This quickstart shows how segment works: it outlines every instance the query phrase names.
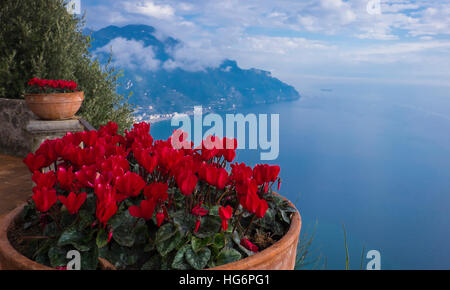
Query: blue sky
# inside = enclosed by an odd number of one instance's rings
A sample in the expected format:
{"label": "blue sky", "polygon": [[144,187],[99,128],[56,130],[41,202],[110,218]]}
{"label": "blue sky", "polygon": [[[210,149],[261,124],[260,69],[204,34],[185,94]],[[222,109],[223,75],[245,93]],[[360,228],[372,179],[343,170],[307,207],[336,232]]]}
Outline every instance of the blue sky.
{"label": "blue sky", "polygon": [[[155,27],[159,38],[171,36],[181,40],[184,44],[174,51],[175,63],[171,65],[193,70],[217,66],[225,58],[237,60],[240,66],[246,68],[254,67],[271,71],[273,75],[295,86],[300,90],[335,83],[408,84],[418,84],[446,87],[450,85],[450,1],[442,0],[418,1],[386,0],[256,0],[237,1],[233,0],[157,1],[151,0],[131,1],[113,0],[81,0],[82,10],[86,12],[87,27],[97,29],[110,25],[147,24]],[[146,49],[135,43],[128,43],[135,53],[149,53]]]}

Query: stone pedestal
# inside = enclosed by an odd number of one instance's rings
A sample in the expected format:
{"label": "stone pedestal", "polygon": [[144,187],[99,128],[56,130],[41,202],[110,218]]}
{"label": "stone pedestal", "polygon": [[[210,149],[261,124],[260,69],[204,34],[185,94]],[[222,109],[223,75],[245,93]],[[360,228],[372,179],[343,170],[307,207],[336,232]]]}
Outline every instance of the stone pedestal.
{"label": "stone pedestal", "polygon": [[80,119],[76,118],[75,119],[56,121],[34,120],[30,120],[26,126],[25,131],[28,137],[30,146],[30,152],[33,152],[39,148],[40,144],[47,139],[54,139],[63,137],[67,132],[77,132],[86,130],[85,126],[80,121]]}

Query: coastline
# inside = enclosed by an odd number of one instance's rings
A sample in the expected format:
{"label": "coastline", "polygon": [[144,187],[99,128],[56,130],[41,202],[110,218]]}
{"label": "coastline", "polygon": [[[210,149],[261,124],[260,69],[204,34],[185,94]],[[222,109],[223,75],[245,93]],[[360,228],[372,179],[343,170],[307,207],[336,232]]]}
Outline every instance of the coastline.
{"label": "coastline", "polygon": [[[158,114],[149,114],[145,113],[145,111],[140,114],[142,110],[141,106],[134,111],[136,115],[134,119],[135,122],[147,122],[151,124],[155,124],[160,122],[167,121],[171,119],[177,115],[182,115],[184,114],[190,116],[194,116],[194,111],[193,109],[189,111],[179,113],[179,112],[170,113],[162,114],[164,113]],[[215,113],[225,113],[236,112],[237,109],[242,109],[246,107],[241,106],[237,107],[225,109],[218,109],[214,110],[213,108],[209,107],[205,108],[204,106],[202,109],[202,114]],[[299,98],[286,100],[281,100],[277,102],[270,102],[255,104],[256,106],[261,105],[269,105],[278,103],[293,102],[300,100],[302,97],[301,95]]]}

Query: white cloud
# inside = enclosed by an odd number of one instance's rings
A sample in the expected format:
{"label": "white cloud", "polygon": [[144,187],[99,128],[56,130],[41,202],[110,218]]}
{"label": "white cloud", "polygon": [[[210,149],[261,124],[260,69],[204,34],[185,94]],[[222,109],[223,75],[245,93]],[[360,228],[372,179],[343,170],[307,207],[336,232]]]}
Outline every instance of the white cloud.
{"label": "white cloud", "polygon": [[274,54],[281,54],[296,53],[302,50],[307,49],[314,49],[312,50],[321,49],[326,49],[330,47],[319,41],[309,40],[305,38],[295,37],[279,37],[257,36],[249,36],[241,39],[238,45],[238,48],[256,52],[264,52]]}
{"label": "white cloud", "polygon": [[422,62],[423,58],[420,54],[426,53],[430,54],[434,52],[439,52],[449,54],[450,52],[450,41],[423,41],[419,42],[400,43],[387,45],[380,45],[368,48],[360,49],[351,51],[345,56],[354,61],[362,62],[385,63],[391,62],[394,63],[407,63]]}
{"label": "white cloud", "polygon": [[160,19],[171,19],[174,15],[174,10],[171,6],[166,4],[162,5],[158,5],[150,1],[142,1],[138,2],[124,2],[124,9],[128,12],[134,14],[141,14],[145,16],[154,17]]}
{"label": "white cloud", "polygon": [[152,46],[144,46],[143,42],[132,40],[128,40],[120,37],[112,40],[106,45],[94,51],[94,54],[103,53],[108,53],[112,50],[114,62],[113,64],[120,67],[125,68],[134,69],[138,68],[145,71],[152,71],[157,70],[160,66],[160,61],[155,58],[155,54]]}
{"label": "white cloud", "polygon": [[208,42],[206,41],[199,41],[195,42],[183,43],[177,46],[169,52],[173,59],[166,61],[163,65],[163,69],[171,70],[176,68],[180,68],[189,71],[200,71],[205,69],[209,67],[216,67],[220,65],[225,58],[222,53]]}

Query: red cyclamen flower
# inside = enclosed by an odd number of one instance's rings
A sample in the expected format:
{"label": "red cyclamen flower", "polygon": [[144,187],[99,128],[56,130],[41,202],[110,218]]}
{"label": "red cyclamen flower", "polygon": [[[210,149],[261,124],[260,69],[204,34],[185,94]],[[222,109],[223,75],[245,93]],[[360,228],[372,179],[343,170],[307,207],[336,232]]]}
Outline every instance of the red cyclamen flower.
{"label": "red cyclamen flower", "polygon": [[201,207],[201,203],[200,205],[196,205],[192,210],[191,212],[193,215],[201,217],[207,215],[209,211]]}
{"label": "red cyclamen flower", "polygon": [[255,180],[256,180],[258,185],[261,185],[266,182],[272,182],[276,181],[280,171],[280,167],[276,165],[272,166],[265,164],[261,165],[256,165],[253,170],[253,176]]}
{"label": "red cyclamen flower", "polygon": [[130,171],[126,173],[125,174],[125,175],[117,177],[115,183],[115,185],[119,193],[129,197],[135,197],[139,195],[142,190],[145,186],[145,182],[142,178],[142,177],[135,173]]}
{"label": "red cyclamen flower", "polygon": [[256,216],[259,218],[263,218],[268,209],[268,205],[266,200],[262,199],[261,199],[256,210]]}
{"label": "red cyclamen flower", "polygon": [[168,184],[166,183],[155,182],[150,184],[144,188],[144,194],[148,200],[149,199],[155,200],[155,202],[163,202],[167,200],[168,198]]}
{"label": "red cyclamen flower", "polygon": [[201,222],[201,217],[207,215],[209,211],[201,207],[201,204],[199,204],[194,207],[191,212],[192,214],[198,217],[196,223],[194,231],[194,233],[198,233],[197,232],[200,226]]}
{"label": "red cyclamen flower", "polygon": [[211,185],[216,187],[218,189],[223,189],[227,185],[228,181],[229,178],[228,173],[224,168],[219,168],[213,165],[208,165],[210,164],[203,163],[200,168],[199,171],[199,175],[202,180],[204,180]]}
{"label": "red cyclamen flower", "polygon": [[75,176],[74,172],[73,174],[73,169],[74,168],[70,167],[67,169],[61,166],[59,166],[57,172],[57,179],[61,188],[64,190],[69,190],[73,188],[73,183]]}
{"label": "red cyclamen flower", "polygon": [[232,216],[232,214],[233,210],[232,207],[228,205],[228,206],[219,208],[219,215],[222,220],[222,228],[225,232],[228,228],[228,218],[229,220]]}
{"label": "red cyclamen flower", "polygon": [[35,187],[34,189],[33,187],[33,194],[32,198],[35,204],[38,211],[44,213],[48,211],[57,201],[57,199],[56,190],[52,188],[45,188],[47,187],[39,188]]}
{"label": "red cyclamen flower", "polygon": [[87,193],[83,192],[85,193],[76,194],[72,192],[66,197],[61,195],[59,196],[59,200],[63,203],[71,215],[77,214],[79,210],[82,205],[83,205],[87,198]]}
{"label": "red cyclamen flower", "polygon": [[240,243],[242,246],[251,251],[256,253],[257,252],[259,251],[259,248],[248,240],[249,239],[243,238]]}
{"label": "red cyclamen flower", "polygon": [[165,217],[165,216],[163,212],[158,212],[156,215],[157,225],[159,228],[164,221]]}
{"label": "red cyclamen flower", "polygon": [[116,203],[115,201],[113,202],[97,202],[96,216],[99,221],[103,226],[104,227],[106,227],[106,224],[113,215],[117,212],[118,208]]}
{"label": "red cyclamen flower", "polygon": [[139,218],[143,218],[146,220],[150,220],[153,216],[154,211],[156,204],[154,200],[143,200],[140,205],[141,206],[131,206],[128,208],[130,215]]}
{"label": "red cyclamen flower", "polygon": [[46,165],[46,159],[44,155],[29,153],[23,161],[28,167],[31,172],[38,171]]}
{"label": "red cyclamen flower", "polygon": [[180,190],[183,195],[188,196],[192,194],[197,185],[198,179],[196,175],[191,171],[182,173],[178,174],[177,183]]}
{"label": "red cyclamen flower", "polygon": [[56,176],[54,172],[52,171],[50,171],[46,173],[42,173],[38,171],[35,171],[32,177],[32,180],[36,183],[37,187],[41,188],[44,187],[49,188],[53,188],[56,182]]}
{"label": "red cyclamen flower", "polygon": [[78,185],[80,188],[87,187],[94,187],[97,174],[96,166],[95,165],[91,165],[89,166],[83,165],[81,169],[75,173],[76,180],[78,181]]}

